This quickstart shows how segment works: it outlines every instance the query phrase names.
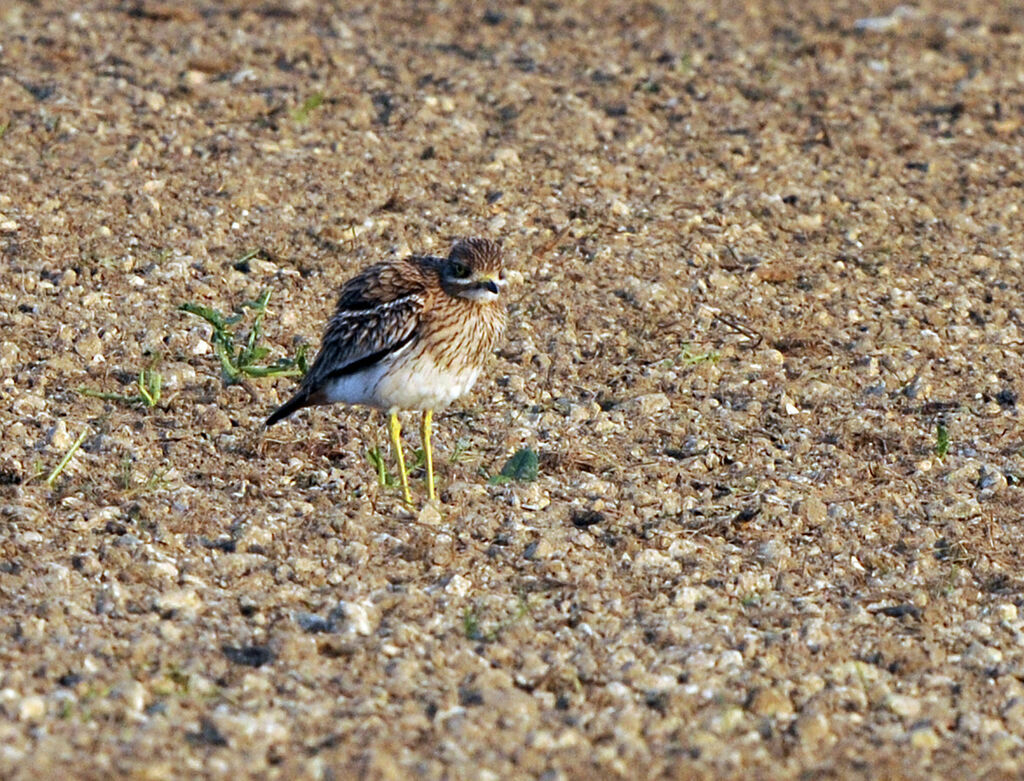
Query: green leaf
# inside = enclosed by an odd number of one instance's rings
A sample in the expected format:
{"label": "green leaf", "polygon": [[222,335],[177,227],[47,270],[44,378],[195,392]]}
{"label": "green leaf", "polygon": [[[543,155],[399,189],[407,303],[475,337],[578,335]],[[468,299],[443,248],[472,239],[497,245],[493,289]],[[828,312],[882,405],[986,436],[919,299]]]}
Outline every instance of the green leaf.
{"label": "green leaf", "polygon": [[[306,359],[306,346],[301,346],[295,358],[282,358],[270,365],[260,365],[271,353],[270,348],[260,345],[262,335],[262,324],[271,295],[269,288],[262,292],[257,299],[243,302],[236,308],[234,316],[226,317],[214,309],[193,303],[183,303],[178,309],[205,319],[212,327],[211,343],[221,366],[224,381],[228,384],[235,384],[247,377],[258,378],[284,376],[298,376],[306,373],[308,367]],[[243,336],[241,330],[233,332],[228,328],[237,324],[244,318],[246,308],[255,311],[252,328]],[[243,260],[261,254],[262,250],[255,250],[243,256]],[[149,404],[143,393],[142,401]]]}
{"label": "green leaf", "polygon": [[941,458],[946,456],[948,452],[950,443],[948,428],[941,422],[937,423],[936,435],[935,452],[937,456]]}
{"label": "green leaf", "polygon": [[179,311],[191,313],[204,319],[211,324],[215,328],[224,329],[225,323],[220,313],[211,308],[196,304],[190,303],[185,303],[178,307]]}
{"label": "green leaf", "polygon": [[499,474],[489,479],[491,484],[501,485],[512,481],[521,482],[531,482],[537,479],[539,471],[539,460],[537,455],[531,448],[518,449],[502,468]]}
{"label": "green leaf", "polygon": [[324,100],[324,94],[317,92],[307,98],[302,105],[292,112],[292,118],[298,122],[303,122],[307,121],[311,112],[323,104]]}

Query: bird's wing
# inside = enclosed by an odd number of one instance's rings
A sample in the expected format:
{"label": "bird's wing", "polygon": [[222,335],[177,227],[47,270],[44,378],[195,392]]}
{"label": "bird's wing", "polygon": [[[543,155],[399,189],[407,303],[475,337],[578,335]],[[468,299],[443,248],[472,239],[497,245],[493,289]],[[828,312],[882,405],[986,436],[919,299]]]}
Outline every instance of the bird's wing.
{"label": "bird's wing", "polygon": [[310,371],[310,387],[316,387],[325,381],[350,374],[372,365],[399,350],[415,338],[420,316],[426,300],[421,294],[410,294],[368,310],[339,310],[329,322],[319,354]]}
{"label": "bird's wing", "polygon": [[424,279],[411,268],[398,269],[391,263],[371,267],[347,283],[340,293],[337,310],[329,322],[318,354],[303,384],[307,394],[314,394],[327,381],[356,372],[376,363],[409,344],[415,337],[427,299]]}

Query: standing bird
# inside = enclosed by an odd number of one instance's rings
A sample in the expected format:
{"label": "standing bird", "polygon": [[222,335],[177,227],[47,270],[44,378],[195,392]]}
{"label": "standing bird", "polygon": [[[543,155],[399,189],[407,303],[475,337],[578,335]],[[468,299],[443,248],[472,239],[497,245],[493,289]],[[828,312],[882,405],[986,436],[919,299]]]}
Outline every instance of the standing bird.
{"label": "standing bird", "polygon": [[505,328],[505,308],[499,299],[503,282],[501,249],[496,243],[479,237],[456,241],[447,258],[418,256],[375,264],[348,281],[341,289],[336,312],[327,324],[320,350],[296,394],[267,418],[267,427],[305,407],[339,402],[376,407],[389,413],[389,433],[398,464],[405,502],[412,503],[400,438],[399,410],[423,410],[422,437],[425,456],[429,500],[435,499],[431,438],[432,415],[469,391]]}

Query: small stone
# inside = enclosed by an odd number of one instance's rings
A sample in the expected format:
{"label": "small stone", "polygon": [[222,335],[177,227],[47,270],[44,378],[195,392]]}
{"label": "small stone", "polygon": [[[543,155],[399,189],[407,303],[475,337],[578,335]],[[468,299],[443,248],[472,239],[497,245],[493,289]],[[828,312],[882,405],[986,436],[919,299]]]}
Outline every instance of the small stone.
{"label": "small stone", "polygon": [[467,578],[459,574],[455,574],[448,582],[445,587],[445,592],[451,594],[462,597],[467,595],[472,589],[472,582]]}
{"label": "small stone", "polygon": [[1018,612],[1016,605],[1009,603],[1001,603],[995,607],[995,613],[999,621],[1003,622],[1012,623],[1017,622]]}
{"label": "small stone", "polygon": [[305,632],[312,633],[326,633],[332,631],[333,627],[333,623],[328,619],[318,615],[300,611],[295,613],[293,617],[295,621]]}
{"label": "small stone", "polygon": [[905,718],[915,718],[921,713],[921,704],[918,699],[904,695],[894,694],[889,696],[886,702],[887,707],[894,713]]}
{"label": "small stone", "polygon": [[818,713],[802,714],[795,722],[794,728],[801,741],[806,744],[814,746],[820,743],[830,736],[830,725],[824,714]]}
{"label": "small stone", "polygon": [[226,646],[222,646],[222,651],[229,661],[236,664],[258,668],[273,661],[275,657],[274,653],[266,646],[260,646],[253,645],[240,647]]}
{"label": "small stone", "polygon": [[977,483],[980,475],[981,469],[980,465],[974,460],[968,460],[966,463],[950,472],[946,476],[946,481],[950,484],[957,485]]}
{"label": "small stone", "polygon": [[735,707],[729,707],[711,718],[708,724],[708,728],[714,733],[718,735],[727,735],[733,733],[742,723],[744,719],[744,714],[741,708]]}
{"label": "small stone", "polygon": [[971,643],[962,656],[963,660],[969,667],[980,670],[988,670],[996,667],[1003,662],[1004,656],[1002,652],[998,649],[975,641]]}
{"label": "small stone", "polygon": [[441,523],[443,519],[437,501],[428,501],[421,509],[417,517],[418,522],[427,525],[437,525]]}
{"label": "small stone", "polygon": [[547,539],[542,538],[527,545],[523,553],[523,557],[531,561],[543,560],[551,557],[554,552],[554,548]]}
{"label": "small stone", "polygon": [[65,452],[70,448],[74,441],[67,429],[67,425],[63,419],[60,419],[52,428],[49,435],[49,443],[53,449],[59,452]]}
{"label": "small stone", "polygon": [[342,604],[345,618],[348,620],[351,629],[361,636],[367,636],[371,634],[373,630],[373,626],[370,616],[370,612],[364,604],[353,602],[346,602]]}
{"label": "small stone", "polygon": [[0,366],[12,367],[18,364],[20,353],[18,346],[12,342],[5,342],[0,345]]}
{"label": "small stone", "polygon": [[751,700],[749,708],[753,713],[762,716],[787,716],[793,713],[793,706],[789,698],[776,688],[765,688],[758,691]]}
{"label": "small stone", "polygon": [[146,689],[139,681],[131,680],[116,687],[113,693],[127,705],[128,709],[137,713],[142,711],[146,704]]}
{"label": "small stone", "polygon": [[634,564],[637,568],[645,570],[668,570],[677,571],[681,568],[679,562],[666,553],[652,548],[644,550],[637,554],[634,560]]}
{"label": "small stone", "polygon": [[652,416],[660,412],[671,409],[671,402],[665,393],[654,393],[637,397],[626,402],[623,406],[626,411],[646,417]]}
{"label": "small stone", "polygon": [[154,606],[161,615],[168,617],[179,617],[190,618],[195,616],[202,604],[195,590],[191,589],[177,589],[165,593],[156,598]]}
{"label": "small stone", "polygon": [[913,729],[910,734],[910,742],[913,747],[922,750],[930,751],[938,748],[941,744],[941,740],[935,731],[931,726],[924,726]]}
{"label": "small stone", "polygon": [[816,496],[810,496],[800,502],[799,513],[807,524],[812,527],[819,527],[825,522],[827,515],[827,508],[824,502]]}
{"label": "small stone", "polygon": [[1001,714],[1008,728],[1016,734],[1021,734],[1021,729],[1024,729],[1024,698],[1018,697],[1013,697],[1003,709]]}
{"label": "small stone", "polygon": [[525,486],[519,491],[520,503],[524,510],[537,511],[544,509],[552,502],[547,494],[537,483],[532,483]]}
{"label": "small stone", "polygon": [[520,160],[517,150],[509,147],[504,147],[496,150],[493,154],[493,161],[495,165],[499,167],[512,166],[519,166]]}
{"label": "small stone", "polygon": [[199,426],[206,434],[217,434],[229,431],[232,427],[231,419],[225,411],[216,405],[211,405],[199,417]]}
{"label": "small stone", "polygon": [[94,360],[96,356],[101,354],[103,347],[101,339],[93,333],[86,333],[76,341],[74,347],[76,353],[88,361]]}
{"label": "small stone", "polygon": [[984,501],[992,498],[999,493],[1007,488],[1008,481],[1005,475],[1000,470],[982,466],[980,470],[978,484],[979,490],[979,499]]}
{"label": "small stone", "polygon": [[616,217],[626,217],[630,215],[631,211],[630,207],[621,198],[613,198],[609,205],[610,210]]}
{"label": "small stone", "polygon": [[46,703],[44,697],[37,695],[32,695],[23,698],[18,705],[18,715],[20,720],[25,721],[37,721],[43,718],[46,713]]}
{"label": "small stone", "polygon": [[154,112],[159,112],[166,106],[166,98],[161,94],[154,91],[147,91],[145,94],[144,99],[148,108]]}
{"label": "small stone", "polygon": [[824,217],[822,214],[801,214],[795,218],[794,222],[797,229],[801,231],[810,233],[820,229],[823,225]]}
{"label": "small stone", "polygon": [[179,575],[179,570],[174,564],[168,561],[161,561],[157,562],[153,562],[150,566],[151,573],[156,577],[165,578],[171,580],[176,580]]}

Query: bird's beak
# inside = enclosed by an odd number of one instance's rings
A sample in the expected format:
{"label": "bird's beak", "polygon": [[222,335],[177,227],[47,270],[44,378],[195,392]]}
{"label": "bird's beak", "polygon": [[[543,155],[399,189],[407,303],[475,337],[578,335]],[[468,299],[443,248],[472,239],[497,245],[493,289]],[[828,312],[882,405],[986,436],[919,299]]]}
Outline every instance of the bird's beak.
{"label": "bird's beak", "polygon": [[480,278],[478,283],[479,287],[495,295],[499,294],[500,290],[500,282],[494,277],[486,276]]}

